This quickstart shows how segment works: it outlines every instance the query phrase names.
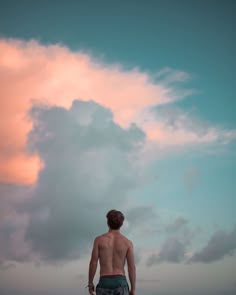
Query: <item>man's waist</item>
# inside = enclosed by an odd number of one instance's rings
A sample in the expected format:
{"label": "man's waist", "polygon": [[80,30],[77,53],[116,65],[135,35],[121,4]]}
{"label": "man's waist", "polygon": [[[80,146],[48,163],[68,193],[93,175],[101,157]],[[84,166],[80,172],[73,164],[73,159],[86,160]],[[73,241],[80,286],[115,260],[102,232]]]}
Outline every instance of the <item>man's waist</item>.
{"label": "man's waist", "polygon": [[105,278],[108,277],[106,278],[115,277],[125,277],[125,275],[123,274],[102,274],[101,273],[100,278],[103,277],[101,278]]}

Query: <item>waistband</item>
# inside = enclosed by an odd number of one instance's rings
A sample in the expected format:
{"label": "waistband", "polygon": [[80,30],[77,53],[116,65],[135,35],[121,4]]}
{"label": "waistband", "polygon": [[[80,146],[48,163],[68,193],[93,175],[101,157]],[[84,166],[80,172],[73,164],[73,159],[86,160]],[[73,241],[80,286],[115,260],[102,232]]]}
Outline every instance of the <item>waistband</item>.
{"label": "waistband", "polygon": [[116,274],[113,274],[109,275],[103,275],[99,277],[102,278],[109,278],[113,277],[126,278],[126,276],[124,275]]}

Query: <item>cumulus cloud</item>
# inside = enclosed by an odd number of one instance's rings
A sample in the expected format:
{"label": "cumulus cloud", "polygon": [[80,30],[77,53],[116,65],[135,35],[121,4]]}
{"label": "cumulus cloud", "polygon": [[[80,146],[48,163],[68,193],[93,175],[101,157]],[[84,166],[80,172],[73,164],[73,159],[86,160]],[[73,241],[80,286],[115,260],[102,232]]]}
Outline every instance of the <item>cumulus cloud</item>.
{"label": "cumulus cloud", "polygon": [[[1,261],[10,260],[24,261],[38,255],[46,261],[54,261],[70,259],[80,256],[93,236],[104,229],[104,218],[106,211],[118,205],[127,210],[128,222],[139,224],[139,233],[148,232],[148,225],[159,216],[149,207],[144,208],[149,218],[146,223],[140,222],[143,208],[135,208],[128,210],[124,204],[127,196],[130,191],[142,184],[144,170],[140,168],[149,153],[150,142],[154,144],[155,157],[159,146],[186,146],[195,144],[226,143],[235,137],[235,131],[210,126],[197,119],[192,120],[189,115],[180,110],[160,106],[169,104],[187,96],[191,91],[176,88],[176,84],[190,79],[188,74],[167,68],[155,74],[151,75],[136,68],[128,70],[117,64],[109,65],[85,53],[72,51],[61,45],[43,45],[34,40],[28,41],[9,39],[0,39],[0,66],[1,90],[0,113],[2,124],[0,131],[0,221],[0,229]],[[183,220],[179,220],[167,229],[166,233],[176,228],[182,233],[182,237],[169,237],[168,242],[170,256],[161,250],[161,260],[168,259],[177,260],[181,257],[181,245],[190,239],[191,233],[186,227],[187,223]],[[14,188],[5,183],[18,184]],[[22,184],[32,185],[23,187]]]}
{"label": "cumulus cloud", "polygon": [[230,232],[228,232],[221,230],[216,231],[209,240],[206,246],[204,247],[200,250],[194,253],[194,254],[189,260],[189,262],[199,262],[208,263],[216,261],[221,259],[226,256],[231,256],[235,253],[236,247],[236,228],[235,228]]}
{"label": "cumulus cloud", "polygon": [[140,175],[135,160],[145,139],[145,134],[134,124],[125,129],[114,122],[111,111],[92,101],[87,102],[79,101],[74,101],[72,105],[68,110],[62,107],[52,107],[41,105],[35,105],[30,112],[34,125],[28,139],[28,153],[38,153],[44,164],[39,174],[37,185],[34,188],[31,198],[18,205],[20,212],[28,216],[28,222],[25,228],[25,241],[31,245],[31,251],[42,260],[53,262],[62,261],[79,258],[86,250],[95,236],[107,230],[105,216],[107,211],[112,208],[123,208],[129,191],[140,185]]}
{"label": "cumulus cloud", "polygon": [[38,173],[42,165],[41,159],[37,153],[29,154],[26,149],[27,135],[32,127],[32,121],[26,115],[34,100],[38,100],[53,106],[59,106],[69,109],[72,101],[76,98],[86,101],[93,100],[111,110],[114,116],[114,121],[123,127],[127,127],[133,122],[143,129],[150,141],[155,144],[154,149],[161,145],[176,146],[185,146],[189,144],[200,144],[220,142],[225,143],[235,137],[235,131],[225,130],[215,127],[202,128],[199,122],[190,125],[191,120],[178,116],[174,119],[176,124],[170,124],[173,116],[170,112],[165,116],[159,117],[153,116],[151,110],[157,106],[163,105],[183,99],[193,91],[176,85],[190,79],[187,73],[166,68],[152,75],[137,68],[126,69],[119,64],[109,64],[83,52],[78,51],[74,52],[61,44],[51,45],[44,45],[34,40],[27,41],[12,39],[0,39],[0,58],[1,98],[0,113],[2,124],[0,131],[0,181],[7,183],[30,184],[36,184]]}
{"label": "cumulus cloud", "polygon": [[[27,136],[32,127],[32,121],[27,119],[27,111],[32,107],[32,100],[39,100],[51,105],[61,106],[68,109],[75,98],[79,98],[85,101],[92,99],[113,111],[115,122],[127,127],[132,122],[139,111],[146,106],[166,103],[172,100],[172,89],[152,81],[151,76],[137,69],[126,70],[117,64],[109,65],[85,53],[79,52],[73,52],[60,44],[47,46],[40,44],[35,40],[27,41],[11,39],[0,39],[0,52],[1,102],[0,113],[2,124],[0,131],[0,147],[1,151],[0,162],[0,181],[30,184],[35,183],[41,163],[37,154],[29,154],[25,151]],[[18,169],[19,165],[22,169]]]}

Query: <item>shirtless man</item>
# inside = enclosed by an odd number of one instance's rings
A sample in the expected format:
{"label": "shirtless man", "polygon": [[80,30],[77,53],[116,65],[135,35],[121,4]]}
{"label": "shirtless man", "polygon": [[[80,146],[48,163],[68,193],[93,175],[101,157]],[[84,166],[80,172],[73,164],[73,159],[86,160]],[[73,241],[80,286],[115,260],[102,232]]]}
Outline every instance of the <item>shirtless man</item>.
{"label": "shirtless man", "polygon": [[[89,266],[88,285],[90,295],[94,294],[95,288],[93,281],[96,272],[98,261],[100,262],[100,277],[98,285],[96,287],[96,295],[104,295],[108,294],[113,295],[135,295],[136,273],[133,248],[132,242],[128,240],[125,236],[120,233],[120,228],[122,225],[124,220],[124,216],[120,211],[110,210],[107,214],[107,224],[109,228],[109,232],[97,237],[94,241],[94,243]],[[131,287],[130,292],[126,277],[124,268],[126,260],[127,260],[129,278]]]}

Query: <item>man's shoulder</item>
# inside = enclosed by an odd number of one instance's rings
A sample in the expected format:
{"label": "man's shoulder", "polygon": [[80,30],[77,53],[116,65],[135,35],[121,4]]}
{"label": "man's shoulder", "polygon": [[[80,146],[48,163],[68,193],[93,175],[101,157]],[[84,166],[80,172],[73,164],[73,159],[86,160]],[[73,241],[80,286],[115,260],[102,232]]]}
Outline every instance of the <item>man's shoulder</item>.
{"label": "man's shoulder", "polygon": [[131,242],[125,235],[121,234],[121,237],[126,241],[130,243]]}
{"label": "man's shoulder", "polygon": [[95,240],[96,241],[98,241],[106,237],[107,235],[107,233],[103,233],[105,234],[102,234],[96,237]]}
{"label": "man's shoulder", "polygon": [[131,240],[129,239],[127,239],[129,238],[122,234],[120,235],[122,242],[127,246],[125,247],[132,248],[133,246],[133,244]]}

